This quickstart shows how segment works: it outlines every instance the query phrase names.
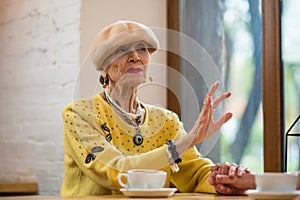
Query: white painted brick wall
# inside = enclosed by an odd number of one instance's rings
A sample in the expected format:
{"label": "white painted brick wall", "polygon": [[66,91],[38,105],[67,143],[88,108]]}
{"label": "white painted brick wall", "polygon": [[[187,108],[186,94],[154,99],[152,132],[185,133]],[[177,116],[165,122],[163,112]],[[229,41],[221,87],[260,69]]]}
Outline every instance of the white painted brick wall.
{"label": "white painted brick wall", "polygon": [[34,179],[38,181],[39,187],[39,194],[59,194],[60,187],[63,175],[63,125],[61,117],[61,109],[72,100],[75,76],[79,69],[80,27],[80,0],[0,0],[0,181],[30,180]]}

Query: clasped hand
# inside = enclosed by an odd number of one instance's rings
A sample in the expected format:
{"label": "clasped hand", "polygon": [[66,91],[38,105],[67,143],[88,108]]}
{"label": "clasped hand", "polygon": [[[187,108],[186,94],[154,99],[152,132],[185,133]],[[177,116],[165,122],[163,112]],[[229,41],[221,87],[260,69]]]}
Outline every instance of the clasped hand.
{"label": "clasped hand", "polygon": [[211,167],[211,174],[209,178],[209,183],[214,186],[216,191],[221,194],[238,194],[243,195],[245,192],[245,190],[252,189],[256,189],[254,174],[250,173],[250,169],[246,168],[245,169],[241,166],[234,163],[230,164],[229,165],[226,161],[222,164],[215,164],[215,165]]}

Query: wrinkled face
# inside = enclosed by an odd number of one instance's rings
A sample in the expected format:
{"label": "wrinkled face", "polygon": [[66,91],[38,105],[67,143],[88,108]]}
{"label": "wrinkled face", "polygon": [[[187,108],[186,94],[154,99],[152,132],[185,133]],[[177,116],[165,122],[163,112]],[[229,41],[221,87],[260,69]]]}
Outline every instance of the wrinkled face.
{"label": "wrinkled face", "polygon": [[150,54],[147,47],[146,43],[141,41],[139,42],[135,42],[128,45],[125,45],[118,48],[106,61],[110,63],[108,67],[105,72],[110,78],[110,84],[121,84],[125,85],[125,84],[136,87],[146,81],[148,76],[148,64],[150,61]]}

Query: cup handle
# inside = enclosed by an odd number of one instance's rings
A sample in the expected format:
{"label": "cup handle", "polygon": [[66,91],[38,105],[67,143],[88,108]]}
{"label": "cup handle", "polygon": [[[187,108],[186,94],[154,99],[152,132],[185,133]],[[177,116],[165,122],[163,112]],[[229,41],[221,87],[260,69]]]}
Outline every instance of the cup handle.
{"label": "cup handle", "polygon": [[121,173],[120,175],[119,173],[118,180],[119,183],[122,187],[127,188],[128,186],[128,184],[126,184],[122,181],[122,177],[126,177],[127,180],[127,176],[128,177],[126,173]]}

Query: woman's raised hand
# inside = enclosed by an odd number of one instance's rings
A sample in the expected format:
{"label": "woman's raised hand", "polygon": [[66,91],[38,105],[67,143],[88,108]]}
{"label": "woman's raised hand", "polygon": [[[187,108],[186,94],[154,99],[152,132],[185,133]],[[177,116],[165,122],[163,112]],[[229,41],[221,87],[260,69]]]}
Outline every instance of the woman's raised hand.
{"label": "woman's raised hand", "polygon": [[222,101],[229,97],[232,94],[229,92],[224,93],[217,97],[218,98],[213,99],[213,97],[220,84],[219,80],[211,86],[205,98],[203,106],[198,118],[195,123],[192,129],[188,133],[188,134],[183,137],[179,139],[174,143],[176,143],[177,151],[181,154],[187,149],[203,141],[213,135],[217,131],[221,128],[221,126],[225,123],[232,117],[232,113],[228,112],[222,115],[218,120],[214,121],[213,116],[215,110]]}
{"label": "woman's raised hand", "polygon": [[213,99],[213,96],[218,88],[220,84],[219,80],[212,85],[211,86],[207,94],[206,95],[204,103],[202,109],[196,122],[194,126],[188,134],[194,135],[194,138],[191,144],[191,146],[193,146],[203,141],[211,136],[217,131],[221,128],[221,126],[225,123],[232,117],[232,113],[228,112],[222,115],[218,120],[214,121],[213,116],[214,113],[216,109],[220,103],[231,95],[231,93],[229,92],[224,93],[217,97],[218,98]]}

